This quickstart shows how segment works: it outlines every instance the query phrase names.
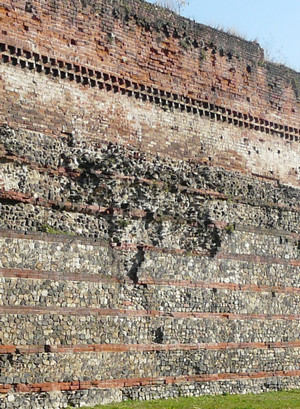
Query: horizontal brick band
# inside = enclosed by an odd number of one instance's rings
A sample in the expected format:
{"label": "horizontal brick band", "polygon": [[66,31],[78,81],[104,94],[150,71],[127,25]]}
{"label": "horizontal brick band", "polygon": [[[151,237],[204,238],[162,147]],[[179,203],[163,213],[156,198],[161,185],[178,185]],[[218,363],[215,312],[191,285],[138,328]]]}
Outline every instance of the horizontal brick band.
{"label": "horizontal brick band", "polygon": [[[220,289],[237,291],[258,292],[274,292],[290,294],[296,293],[296,294],[300,293],[300,287],[291,287],[269,286],[265,285],[243,284],[232,283],[212,282],[196,282],[184,280],[177,281],[173,280],[158,280],[150,278],[144,278],[137,283],[139,284],[143,284],[159,286],[169,286],[189,288],[197,288]],[[1,274],[1,268],[0,271]]]}
{"label": "horizontal brick band", "polygon": [[213,382],[231,380],[260,379],[279,377],[300,377],[300,370],[287,370],[285,371],[268,371],[259,372],[210,374],[198,375],[188,375],[153,378],[116,379],[110,380],[73,381],[69,382],[53,382],[29,384],[0,384],[0,393],[16,392],[27,393],[34,393],[54,391],[62,391],[83,390],[95,388],[107,389],[112,388],[119,388],[139,386],[176,384],[187,383]]}
{"label": "horizontal brick band", "polygon": [[216,256],[217,259],[235,260],[251,262],[257,263],[268,264],[290,265],[293,266],[300,266],[300,259],[289,260],[281,258],[269,257],[255,255],[247,254],[238,254],[218,253]]}
{"label": "horizontal brick band", "polygon": [[[144,285],[165,286],[189,288],[218,289],[237,291],[258,292],[274,292],[286,294],[300,294],[300,287],[291,287],[273,286],[249,284],[228,283],[218,282],[199,282],[184,280],[162,280],[143,277],[143,279],[138,281],[137,284]],[[114,282],[119,283],[126,282],[126,280],[121,280],[116,277],[97,274],[91,274],[73,273],[45,271],[13,268],[0,268],[0,277],[12,278],[33,279],[43,280],[87,282],[104,283]],[[128,278],[128,282],[132,283],[132,281]]]}
{"label": "horizontal brick band", "polygon": [[95,352],[142,352],[165,351],[189,351],[202,349],[207,350],[257,349],[295,348],[300,348],[300,341],[293,341],[289,342],[273,342],[233,343],[209,343],[187,344],[161,344],[157,345],[149,344],[97,344],[75,345],[16,345],[0,345],[0,354],[15,354],[13,353],[24,354],[51,353],[72,353]]}
{"label": "horizontal brick band", "polygon": [[56,306],[46,307],[18,306],[0,306],[0,315],[63,315],[87,316],[91,315],[108,316],[135,317],[167,317],[175,319],[187,318],[202,319],[218,319],[241,320],[300,320],[300,314],[286,315],[288,314],[246,314],[224,313],[196,312],[179,312],[177,311],[167,312],[155,310],[137,310],[115,309],[96,308],[64,307],[54,307]]}
{"label": "horizontal brick band", "polygon": [[[121,280],[116,277],[111,276],[107,276],[99,274],[75,273],[71,273],[51,271],[45,271],[25,269],[11,268],[0,268],[0,277],[13,278],[32,279],[60,281],[60,280],[67,281],[93,282],[106,283],[112,282],[119,283],[123,282],[126,280]],[[127,282],[132,282],[129,278]]]}
{"label": "horizontal brick band", "polygon": [[15,239],[30,240],[28,241],[35,240],[40,240],[46,242],[64,243],[73,242],[87,244],[91,245],[95,247],[100,247],[109,248],[110,246],[108,242],[104,240],[94,239],[82,236],[72,236],[64,234],[50,234],[42,232],[26,232],[17,230],[5,229],[0,229],[0,237]]}
{"label": "horizontal brick band", "polygon": [[52,56],[44,55],[14,46],[13,44],[0,43],[0,58],[3,63],[7,63],[41,73],[64,79],[95,88],[134,97],[142,101],[148,101],[162,107],[166,107],[192,113],[192,114],[202,116],[208,119],[224,123],[225,122],[234,126],[277,136],[292,141],[299,141],[300,130],[296,128],[257,117],[247,113],[240,112],[202,100],[192,98],[187,95],[182,95],[172,92],[172,90],[165,90],[133,81],[129,78],[121,77],[113,73],[99,71],[93,67],[84,66],[75,62],[63,61]]}

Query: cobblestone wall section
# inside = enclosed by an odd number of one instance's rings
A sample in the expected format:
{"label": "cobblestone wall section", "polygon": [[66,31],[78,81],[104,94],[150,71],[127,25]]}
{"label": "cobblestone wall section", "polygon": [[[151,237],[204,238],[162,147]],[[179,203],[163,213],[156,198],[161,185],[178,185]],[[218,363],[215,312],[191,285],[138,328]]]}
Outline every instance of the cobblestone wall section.
{"label": "cobblestone wall section", "polygon": [[[18,384],[29,384],[49,382],[62,382],[117,379],[128,378],[142,378],[175,377],[187,374],[191,376],[212,373],[247,373],[250,368],[255,368],[255,372],[267,372],[285,370],[294,370],[298,368],[298,349],[289,348],[288,352],[284,348],[271,350],[263,349],[240,349],[228,351],[224,357],[224,351],[217,351],[201,349],[191,351],[117,352],[98,352],[75,354],[59,354],[51,353],[29,354],[16,354],[12,357],[8,355],[0,355],[1,366],[5,366],[7,370],[6,375],[7,383]],[[27,367],[31,368],[29,373]]]}
{"label": "cobblestone wall section", "polygon": [[261,343],[278,342],[297,342],[299,338],[299,326],[297,320],[288,320],[281,317],[269,320],[248,318],[243,320],[236,318],[228,319],[228,314],[221,318],[217,316],[207,316],[207,318],[175,318],[169,316],[165,317],[149,317],[121,316],[116,311],[105,317],[98,314],[89,314],[87,309],[86,314],[70,315],[68,311],[64,314],[53,314],[53,308],[43,313],[25,314],[20,306],[19,310],[23,312],[16,313],[7,309],[4,314],[0,315],[2,325],[2,338],[6,346],[39,345],[43,346],[52,345],[111,344],[136,344],[136,342],[147,344],[156,343],[162,339],[164,343],[177,344],[179,339],[182,343],[191,344],[206,343],[209,339],[210,343],[248,343],[257,342]]}
{"label": "cobblestone wall section", "polygon": [[[94,403],[97,396],[101,401],[150,396],[147,385],[151,382],[158,396],[174,396],[174,389],[166,387],[162,393],[158,384],[176,383],[184,396],[198,391],[199,385],[206,385],[201,391],[211,393],[216,390],[211,381],[220,377],[231,391],[231,377],[238,379],[234,391],[238,393],[243,382],[254,391],[264,391],[260,383],[242,381],[246,375],[258,379],[267,378],[269,373],[276,381],[277,388],[285,378],[285,387],[291,388],[299,375],[299,277],[299,226],[298,189],[282,185],[274,180],[266,180],[232,171],[140,153],[134,148],[108,144],[97,145],[80,138],[59,138],[51,140],[39,134],[30,134],[2,128],[1,137],[2,148],[0,209],[1,213],[0,259],[1,299],[0,364],[7,372],[0,380],[4,407],[13,406],[30,391],[29,408],[35,405],[35,393],[39,392],[44,405],[51,407],[86,399],[88,403]],[[61,391],[55,402],[51,403],[51,390]],[[276,388],[271,382],[267,389]],[[40,149],[33,148],[39,142]],[[79,389],[72,394],[67,391]]]}

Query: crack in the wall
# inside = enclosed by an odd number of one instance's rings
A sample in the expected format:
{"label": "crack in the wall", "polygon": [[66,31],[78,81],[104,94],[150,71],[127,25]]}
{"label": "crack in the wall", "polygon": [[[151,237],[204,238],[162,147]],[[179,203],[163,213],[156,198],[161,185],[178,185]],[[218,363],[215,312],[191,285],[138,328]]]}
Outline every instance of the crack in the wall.
{"label": "crack in the wall", "polygon": [[[128,277],[132,280],[134,284],[137,284],[139,280],[138,273],[142,265],[145,260],[145,251],[143,247],[144,246],[137,246],[138,251],[137,252],[134,257],[129,261],[132,263],[131,266],[128,271]],[[144,285],[145,289],[148,285]],[[129,264],[128,261],[127,264]]]}

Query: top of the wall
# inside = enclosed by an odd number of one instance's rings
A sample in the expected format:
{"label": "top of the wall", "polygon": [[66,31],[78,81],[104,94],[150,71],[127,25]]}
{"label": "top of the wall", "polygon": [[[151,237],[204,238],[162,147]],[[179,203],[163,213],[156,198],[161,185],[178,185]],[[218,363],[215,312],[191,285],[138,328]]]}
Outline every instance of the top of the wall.
{"label": "top of the wall", "polygon": [[116,18],[126,23],[132,18],[135,19],[136,23],[143,26],[150,31],[156,31],[167,36],[173,36],[181,39],[184,46],[189,47],[210,47],[221,53],[239,56],[262,65],[266,65],[267,71],[283,77],[288,77],[293,83],[295,89],[300,96],[300,73],[282,64],[275,63],[265,60],[264,55],[264,51],[257,41],[249,41],[237,35],[202,24],[179,15],[168,9],[148,2],[144,0],[79,0],[83,7],[90,6],[94,13],[104,15],[110,12]]}
{"label": "top of the wall", "polygon": [[102,17],[111,15],[125,24],[132,19],[139,25],[152,32],[155,31],[163,36],[178,38],[184,48],[200,48],[205,49],[209,48],[222,55],[226,55],[230,58],[234,56],[266,68],[266,72],[271,81],[277,78],[284,79],[287,83],[291,85],[295,93],[296,98],[300,103],[300,73],[282,64],[275,63],[265,60],[264,55],[264,51],[257,41],[249,41],[236,35],[211,27],[205,25],[181,16],[170,10],[148,2],[144,0],[72,0],[78,3],[83,8],[89,7],[92,12]]}
{"label": "top of the wall", "polygon": [[173,36],[182,39],[187,47],[202,47],[209,46],[221,52],[239,55],[255,61],[259,61],[263,59],[263,51],[257,42],[251,42],[239,37],[205,25],[181,16],[170,10],[147,2],[143,0],[80,0],[83,7],[90,6],[94,13],[104,15],[110,13],[125,23],[132,18],[135,19],[136,23],[143,26],[150,31],[156,31],[168,37]]}

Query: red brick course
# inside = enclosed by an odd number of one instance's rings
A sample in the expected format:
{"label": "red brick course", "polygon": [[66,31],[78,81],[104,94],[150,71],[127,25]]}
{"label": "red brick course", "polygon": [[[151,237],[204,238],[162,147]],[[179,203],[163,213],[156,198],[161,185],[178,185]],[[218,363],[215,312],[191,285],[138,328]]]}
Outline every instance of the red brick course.
{"label": "red brick course", "polygon": [[47,345],[46,347],[38,345],[0,345],[0,354],[12,354],[16,353],[24,354],[53,353],[70,353],[99,352],[139,352],[168,351],[189,351],[202,349],[207,350],[257,349],[295,348],[300,348],[300,341],[292,341],[290,342],[272,342],[228,343],[217,343],[181,344],[183,343],[173,344],[163,344],[159,345],[147,344],[138,344],[134,345],[124,344],[97,344],[75,345]]}
{"label": "red brick course", "polygon": [[78,381],[66,382],[55,382],[28,384],[6,385],[0,385],[0,393],[5,393],[13,391],[19,393],[35,393],[53,391],[59,391],[82,390],[94,388],[108,389],[113,388],[120,388],[136,386],[141,386],[167,384],[172,384],[208,382],[215,382],[225,380],[261,379],[275,377],[300,377],[300,370],[287,370],[285,371],[273,371],[269,372],[265,371],[253,373],[228,373],[216,374],[194,375],[187,375],[170,377],[150,378],[121,379],[105,380]]}
{"label": "red brick course", "polygon": [[[200,282],[185,280],[166,280],[143,277],[143,279],[138,281],[137,284],[144,285],[180,287],[185,288],[200,288],[228,290],[236,291],[257,292],[275,292],[285,294],[296,294],[300,293],[300,287],[294,287],[272,286],[265,285],[245,284],[232,283],[214,282]],[[102,274],[88,274],[45,271],[13,268],[0,268],[0,276],[10,278],[17,278],[42,280],[44,279],[58,281],[94,282],[105,283],[121,283],[125,281],[117,278],[117,277],[101,275]],[[125,305],[129,306],[132,304],[129,300]]]}
{"label": "red brick course", "polygon": [[26,315],[30,314],[39,315],[49,314],[56,315],[67,315],[84,316],[89,315],[110,316],[133,317],[168,317],[176,319],[184,318],[205,319],[219,319],[242,320],[284,320],[291,321],[300,319],[300,314],[257,314],[251,313],[247,314],[225,313],[195,312],[181,312],[177,311],[167,312],[155,310],[139,310],[117,309],[94,308],[66,307],[42,307],[20,306],[2,306],[0,309],[0,315],[4,315],[8,314],[13,315]]}

